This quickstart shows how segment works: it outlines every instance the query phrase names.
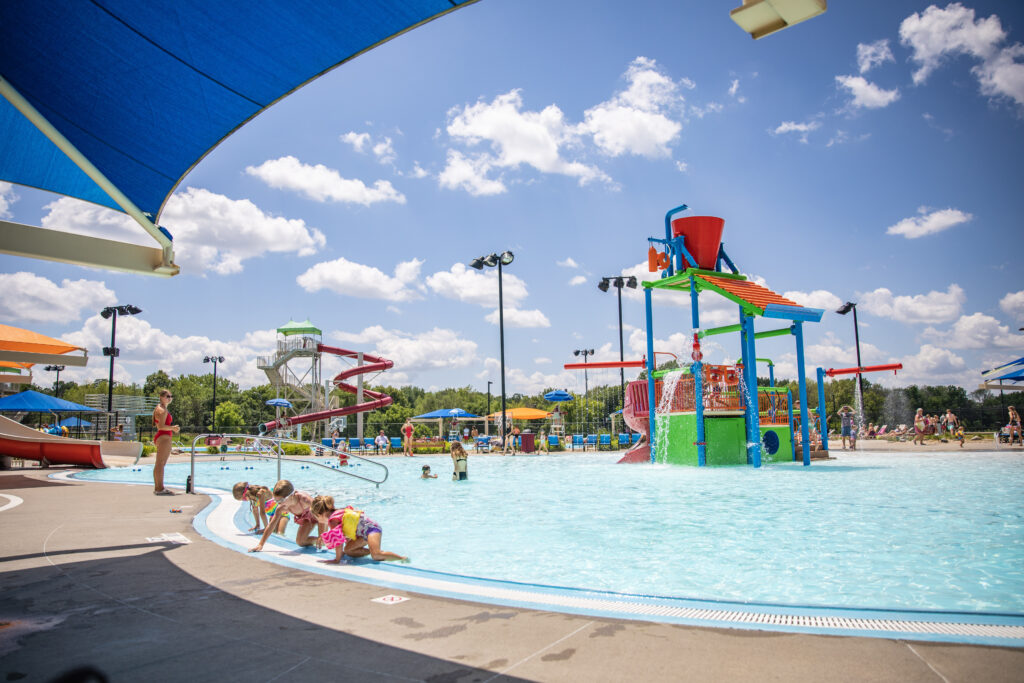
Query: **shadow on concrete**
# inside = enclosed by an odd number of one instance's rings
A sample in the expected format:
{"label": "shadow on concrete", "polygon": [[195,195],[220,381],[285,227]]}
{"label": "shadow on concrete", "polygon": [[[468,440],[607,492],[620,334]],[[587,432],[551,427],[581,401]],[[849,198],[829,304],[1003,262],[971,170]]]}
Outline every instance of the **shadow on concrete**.
{"label": "shadow on concrete", "polygon": [[[4,476],[0,476],[0,490],[26,489],[59,486],[72,486],[74,484],[46,479],[37,479],[21,475],[8,475]],[[29,471],[39,471],[38,468]]]}
{"label": "shadow on concrete", "polygon": [[[357,636],[358,622],[341,630],[291,617],[234,596],[195,579],[167,558],[176,549],[153,545],[149,552],[3,572],[0,602],[0,680],[48,680],[77,667],[92,666],[113,681],[153,681],[272,680],[280,677],[294,680],[471,682],[520,680],[379,643]],[[137,549],[138,544],[90,551],[107,553]],[[268,590],[288,583],[268,583]]]}

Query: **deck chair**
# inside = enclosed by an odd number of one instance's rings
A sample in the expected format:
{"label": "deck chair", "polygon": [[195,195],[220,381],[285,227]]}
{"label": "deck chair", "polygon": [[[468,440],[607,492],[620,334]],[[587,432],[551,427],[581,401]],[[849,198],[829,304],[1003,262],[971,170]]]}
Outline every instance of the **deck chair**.
{"label": "deck chair", "polygon": [[634,444],[638,443],[641,437],[640,433],[633,432],[630,440],[632,444]]}
{"label": "deck chair", "polygon": [[611,450],[611,434],[601,434],[599,439],[598,448],[600,450],[605,450],[603,449]]}
{"label": "deck chair", "polygon": [[887,431],[888,425],[883,425],[883,427],[876,432],[876,438],[885,435]]}
{"label": "deck chair", "polygon": [[359,438],[353,437],[349,439],[349,449],[354,452],[362,451],[362,445]]}
{"label": "deck chair", "polygon": [[403,447],[401,437],[390,437],[390,441],[391,447],[393,451],[401,451]]}
{"label": "deck chair", "polygon": [[618,436],[618,440],[619,448],[624,448],[629,445],[630,439],[629,434],[625,433],[620,433]]}
{"label": "deck chair", "polygon": [[490,452],[491,449],[490,438],[486,436],[478,436],[475,440],[475,447],[477,452]]}
{"label": "deck chair", "polygon": [[585,450],[584,436],[579,434],[573,434],[571,442],[571,450],[575,451],[577,448]]}
{"label": "deck chair", "polygon": [[556,435],[550,435],[546,438],[548,438],[548,445],[549,449],[552,447],[556,447],[560,446],[559,437]]}
{"label": "deck chair", "polygon": [[586,438],[586,446],[591,448],[592,450],[596,450],[598,445],[598,436],[595,434],[588,434]]}

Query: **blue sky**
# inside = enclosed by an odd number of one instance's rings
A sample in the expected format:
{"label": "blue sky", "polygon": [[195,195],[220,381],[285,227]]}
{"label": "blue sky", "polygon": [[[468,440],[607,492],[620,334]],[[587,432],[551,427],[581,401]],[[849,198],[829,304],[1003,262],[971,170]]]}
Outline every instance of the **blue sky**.
{"label": "blue sky", "polygon": [[[510,393],[559,387],[582,391],[582,375],[561,369],[576,348],[594,348],[596,361],[618,359],[616,293],[597,290],[600,277],[624,273],[646,278],[646,237],[664,235],[664,212],[685,202],[693,214],[724,217],[726,249],[740,270],[780,293],[829,311],[806,331],[808,369],[855,365],[852,321],[831,311],[844,300],[858,301],[864,364],[904,362],[902,375],[872,377],[887,384],[978,384],[980,371],[1024,354],[1024,280],[1020,273],[1024,115],[1024,12],[1018,3],[835,2],[824,15],[755,42],[728,18],[732,3],[480,1],[361,55],[273,106],[216,148],[183,180],[159,221],[175,235],[181,275],[169,280],[0,256],[0,322],[64,338],[89,349],[90,365],[62,375],[79,381],[107,376],[100,349],[109,342],[109,323],[96,314],[104,305],[133,303],[145,313],[119,321],[117,380],[138,381],[159,368],[171,373],[206,372],[204,354],[224,355],[221,373],[245,387],[265,382],[254,357],[273,348],[276,326],[308,317],[323,330],[326,343],[391,357],[396,367],[375,381],[438,388],[499,382],[496,272],[467,269],[472,257],[509,249],[516,254],[504,277],[507,385]],[[122,214],[0,182],[0,218],[151,244]],[[689,300],[663,295],[655,297],[655,349],[688,354]],[[645,347],[643,297],[626,289],[623,302],[627,358],[639,358]],[[758,356],[773,358],[782,377],[795,377],[794,343],[779,338],[759,342]],[[708,294],[701,299],[704,326],[736,323],[736,308]],[[720,335],[705,347],[706,361],[721,362],[738,356],[738,338]],[[618,382],[616,372],[590,372],[590,384]],[[329,358],[324,374],[344,367]]]}

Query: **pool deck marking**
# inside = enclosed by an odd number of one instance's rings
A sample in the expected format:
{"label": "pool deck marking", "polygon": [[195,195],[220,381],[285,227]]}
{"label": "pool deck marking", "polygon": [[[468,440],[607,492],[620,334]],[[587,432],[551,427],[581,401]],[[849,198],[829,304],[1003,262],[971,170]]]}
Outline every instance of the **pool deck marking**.
{"label": "pool deck marking", "polygon": [[[338,578],[443,597],[529,609],[553,611],[608,618],[642,620],[696,626],[887,638],[1024,647],[1024,615],[910,610],[881,610],[779,605],[637,595],[547,586],[461,576],[400,565],[356,561],[340,565],[328,565],[320,561],[331,556],[315,549],[300,549],[296,544],[273,534],[257,556],[262,560]],[[212,502],[197,514],[192,524],[200,535],[228,549],[246,553],[259,541],[246,530],[248,509],[224,490],[200,487],[197,492],[210,495]],[[70,477],[70,472],[53,475],[56,479]],[[130,483],[108,480],[104,483]]]}
{"label": "pool deck marking", "polygon": [[5,498],[9,501],[0,508],[0,512],[13,508],[23,503],[24,501],[23,499],[17,496],[9,494],[0,493],[0,497]]}

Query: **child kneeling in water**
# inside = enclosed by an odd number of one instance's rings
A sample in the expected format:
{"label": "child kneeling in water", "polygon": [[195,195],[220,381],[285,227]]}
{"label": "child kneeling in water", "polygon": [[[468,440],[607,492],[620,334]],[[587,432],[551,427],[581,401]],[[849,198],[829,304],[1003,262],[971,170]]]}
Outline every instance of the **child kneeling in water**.
{"label": "child kneeling in water", "polygon": [[[303,547],[316,545],[319,549],[322,539],[318,536],[311,536],[311,532],[319,525],[311,510],[311,505],[313,498],[307,493],[295,490],[292,484],[287,480],[280,480],[273,489],[273,499],[277,504],[272,517],[259,542],[255,547],[251,548],[249,552],[259,552],[274,529],[276,529],[286,513],[290,513],[298,527],[295,540],[296,544]],[[319,531],[324,531],[322,525]]]}
{"label": "child kneeling in water", "polygon": [[[233,488],[233,496],[235,500],[248,502],[256,525],[248,531],[259,533],[268,526],[268,519],[273,518],[279,503],[273,499],[273,494],[269,488],[255,484],[251,485],[247,482],[237,482]],[[289,514],[285,511],[281,517],[277,527],[272,530],[276,533],[283,535],[288,523]]]}
{"label": "child kneeling in water", "polygon": [[312,514],[326,531],[322,532],[321,537],[327,548],[335,550],[336,556],[334,560],[325,560],[326,563],[340,563],[343,555],[351,557],[363,557],[369,554],[374,561],[396,561],[408,562],[408,558],[391,552],[380,550],[382,531],[378,524],[366,516],[364,512],[350,506],[337,511],[332,496],[321,496],[314,497],[311,507]]}

